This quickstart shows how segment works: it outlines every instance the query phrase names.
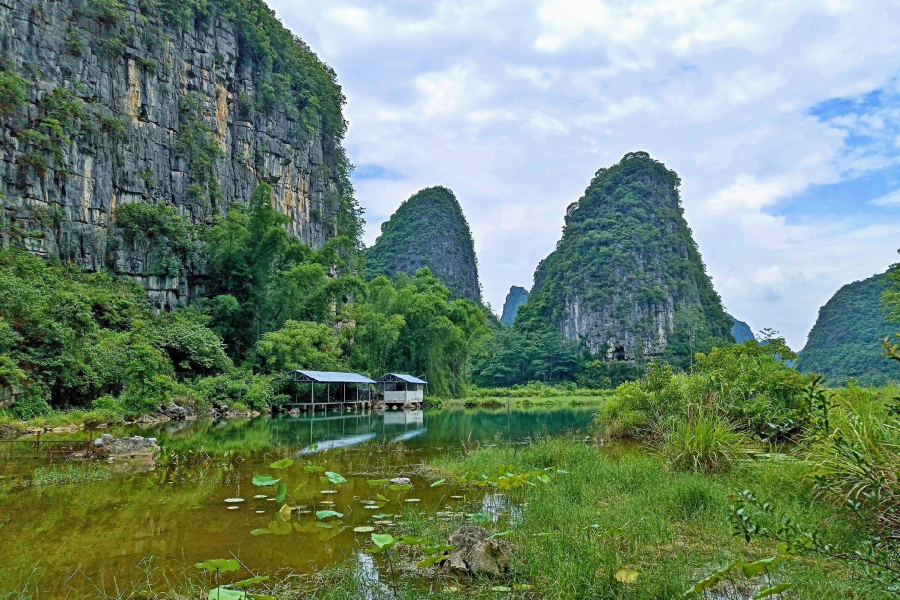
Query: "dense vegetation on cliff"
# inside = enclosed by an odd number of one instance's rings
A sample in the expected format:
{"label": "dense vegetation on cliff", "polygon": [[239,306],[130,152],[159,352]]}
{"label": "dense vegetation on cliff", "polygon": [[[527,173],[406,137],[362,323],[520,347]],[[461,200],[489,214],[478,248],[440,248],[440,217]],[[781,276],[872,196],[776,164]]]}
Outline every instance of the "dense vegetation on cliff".
{"label": "dense vegetation on cliff", "polygon": [[891,271],[848,284],[838,290],[820,310],[815,324],[809,334],[806,345],[800,352],[796,367],[803,372],[810,371],[822,374],[830,384],[840,385],[852,378],[865,385],[882,385],[900,379],[900,365],[893,361],[885,361],[881,340],[897,331],[899,327],[889,321],[889,308],[882,303],[882,295],[892,288]]}
{"label": "dense vegetation on cliff", "polygon": [[374,246],[367,251],[367,271],[370,278],[381,275],[392,277],[400,271],[411,275],[421,268],[426,267],[448,287],[456,298],[465,298],[480,303],[481,293],[474,244],[470,228],[459,203],[452,191],[441,186],[421,190],[402,203],[388,221],[382,224],[381,233]]}
{"label": "dense vegetation on cliff", "polygon": [[612,360],[637,360],[660,356],[683,357],[731,341],[731,322],[715,292],[683,214],[678,188],[681,182],[676,174],[644,152],[628,153],[618,164],[599,170],[581,198],[567,209],[563,234],[555,250],[537,266],[530,298],[520,311],[516,323],[527,329],[543,328],[548,322],[572,342],[583,340],[593,354]]}

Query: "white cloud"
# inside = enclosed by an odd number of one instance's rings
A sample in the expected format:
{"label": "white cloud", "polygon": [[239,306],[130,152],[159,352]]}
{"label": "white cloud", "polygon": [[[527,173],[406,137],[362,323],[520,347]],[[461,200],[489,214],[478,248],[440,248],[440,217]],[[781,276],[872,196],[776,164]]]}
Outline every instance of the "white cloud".
{"label": "white cloud", "polygon": [[[770,326],[782,331],[794,347],[800,348],[821,304],[843,284],[885,269],[900,242],[899,191],[876,199],[851,197],[837,217],[812,196],[788,214],[781,208],[810,189],[900,166],[900,40],[895,33],[900,6],[881,0],[679,0],[525,0],[441,0],[431,3],[390,0],[272,0],[273,9],[336,70],[348,100],[346,112],[350,127],[346,143],[351,161],[403,173],[403,179],[370,179],[357,182],[357,197],[367,209],[369,244],[397,204],[423,186],[441,184],[454,189],[473,228],[486,298],[498,308],[511,284],[530,286],[533,269],[558,240],[565,207],[580,196],[596,169],[616,162],[626,151],[645,150],[681,175],[685,213],[728,310],[757,329]],[[884,87],[886,101],[828,116],[810,109],[833,98],[857,96]]]}

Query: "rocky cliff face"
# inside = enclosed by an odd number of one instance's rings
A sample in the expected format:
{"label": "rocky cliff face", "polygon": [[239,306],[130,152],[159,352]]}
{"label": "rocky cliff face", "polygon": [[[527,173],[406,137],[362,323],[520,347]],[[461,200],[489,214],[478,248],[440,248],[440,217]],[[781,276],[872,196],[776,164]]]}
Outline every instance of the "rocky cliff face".
{"label": "rocky cliff face", "polygon": [[370,277],[381,275],[392,277],[399,271],[412,275],[420,268],[427,267],[448,287],[455,297],[481,302],[481,293],[474,244],[470,229],[458,201],[452,191],[440,186],[420,190],[404,202],[382,227],[380,236],[366,254],[367,272]]}
{"label": "rocky cliff face", "polygon": [[841,385],[852,377],[862,385],[886,385],[900,378],[900,365],[884,357],[881,343],[882,339],[900,331],[900,325],[889,322],[887,313],[881,302],[881,296],[892,285],[888,273],[882,273],[861,281],[852,282],[839,289],[820,310],[815,324],[809,334],[806,345],[798,354],[797,369],[804,372],[814,372],[823,374],[830,385]]}
{"label": "rocky cliff face", "polygon": [[516,317],[521,306],[525,304],[529,296],[529,292],[523,288],[518,286],[511,286],[510,290],[505,300],[500,321],[503,325],[509,326],[513,325]]}
{"label": "rocky cliff face", "polygon": [[335,235],[341,209],[341,183],[347,168],[340,142],[345,128],[340,112],[343,100],[332,71],[276,21],[272,13],[260,1],[212,0],[208,3],[147,2],[136,0],[0,0],[0,191],[3,244],[21,244],[37,254],[75,262],[91,270],[108,269],[141,282],[158,308],[171,307],[203,292],[203,261],[198,242],[203,227],[235,201],[246,201],[259,181],[271,183],[277,210],[291,217],[289,232],[316,248]]}
{"label": "rocky cliff face", "polygon": [[681,182],[676,174],[644,152],[628,153],[617,165],[599,170],[581,198],[567,208],[564,231],[555,251],[538,265],[529,302],[520,310],[518,319],[525,327],[550,322],[569,340],[584,340],[591,352],[610,360],[631,360],[661,355],[678,338],[689,353],[696,337],[730,339],[731,320],[727,317],[708,277],[699,252],[683,215],[678,188]]}

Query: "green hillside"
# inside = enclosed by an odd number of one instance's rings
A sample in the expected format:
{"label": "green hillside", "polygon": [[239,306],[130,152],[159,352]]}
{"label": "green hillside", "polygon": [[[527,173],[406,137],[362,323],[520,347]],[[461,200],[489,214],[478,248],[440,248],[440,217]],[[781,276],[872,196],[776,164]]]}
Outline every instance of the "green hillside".
{"label": "green hillside", "polygon": [[374,245],[367,252],[367,272],[369,279],[382,275],[393,278],[400,271],[412,276],[420,268],[427,268],[449,288],[455,297],[480,302],[481,293],[473,238],[460,204],[451,190],[441,186],[422,189],[405,201],[381,228],[381,234]]}
{"label": "green hillside", "polygon": [[808,337],[806,345],[799,354],[797,368],[802,371],[812,371],[823,374],[831,385],[842,384],[852,377],[862,384],[881,385],[900,378],[900,365],[883,357],[881,339],[900,330],[900,325],[888,322],[887,313],[881,301],[881,296],[890,285],[889,272],[845,285],[819,310],[818,318]]}

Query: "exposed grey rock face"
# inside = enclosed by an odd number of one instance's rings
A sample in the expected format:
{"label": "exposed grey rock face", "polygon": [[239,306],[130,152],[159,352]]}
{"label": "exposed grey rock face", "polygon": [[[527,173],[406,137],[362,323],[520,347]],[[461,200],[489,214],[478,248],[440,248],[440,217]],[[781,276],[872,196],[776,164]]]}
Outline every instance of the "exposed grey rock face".
{"label": "exposed grey rock face", "polygon": [[511,286],[510,290],[505,300],[500,321],[503,325],[509,326],[513,325],[517,314],[520,307],[525,304],[529,296],[529,292],[523,288],[518,286]]}
{"label": "exposed grey rock face", "polygon": [[501,538],[486,540],[490,535],[487,531],[479,527],[465,526],[459,529],[450,536],[448,544],[456,547],[450,552],[449,559],[445,564],[450,569],[471,574],[483,574],[500,575],[508,570],[508,555],[510,548],[509,544]]}
{"label": "exposed grey rock face", "polygon": [[[256,109],[259,85],[254,78],[254,63],[232,24],[217,15],[179,26],[153,14],[144,14],[138,0],[125,0],[124,15],[104,15],[99,2],[0,0],[0,48],[5,70],[26,78],[26,101],[8,115],[0,111],[0,197],[4,244],[20,243],[36,254],[76,262],[91,270],[111,269],[143,284],[156,308],[171,307],[203,292],[203,255],[171,253],[171,238],[117,228],[117,213],[122,206],[137,203],[173,206],[188,228],[208,222],[211,216],[224,213],[232,201],[246,201],[259,181],[272,184],[276,209],[290,217],[289,232],[316,248],[333,236],[340,202],[337,141],[324,134],[319,118],[292,117],[277,108]],[[49,119],[73,114],[58,101],[72,101],[80,115],[73,127],[45,143],[28,137],[25,131],[50,132]],[[114,18],[117,34],[110,34]]]}

